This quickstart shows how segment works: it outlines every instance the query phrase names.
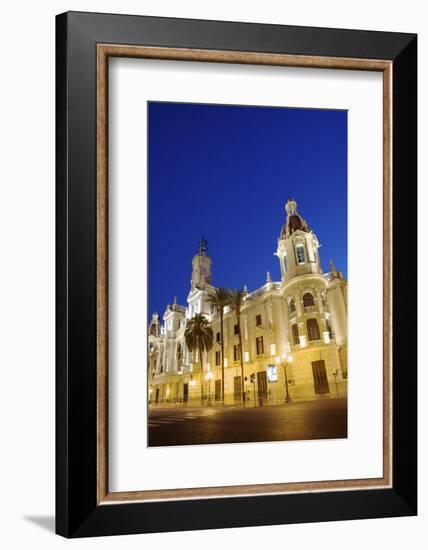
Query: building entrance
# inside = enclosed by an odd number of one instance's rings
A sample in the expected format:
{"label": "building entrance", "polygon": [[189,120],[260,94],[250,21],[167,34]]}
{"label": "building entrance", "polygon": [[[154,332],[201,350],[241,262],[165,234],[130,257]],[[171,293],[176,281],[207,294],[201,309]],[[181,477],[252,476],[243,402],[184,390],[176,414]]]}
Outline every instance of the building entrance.
{"label": "building entrance", "polygon": [[265,371],[262,371],[257,373],[258,394],[259,400],[259,405],[262,406],[267,399],[267,375]]}
{"label": "building entrance", "polygon": [[219,379],[215,381],[215,401],[220,401],[221,399],[221,380]]}
{"label": "building entrance", "polygon": [[329,386],[325,364],[325,360],[320,360],[312,362],[312,366],[314,382],[315,394],[325,394],[329,393]]}
{"label": "building entrance", "polygon": [[235,401],[239,401],[241,400],[242,386],[241,376],[235,376],[234,379],[234,399]]}

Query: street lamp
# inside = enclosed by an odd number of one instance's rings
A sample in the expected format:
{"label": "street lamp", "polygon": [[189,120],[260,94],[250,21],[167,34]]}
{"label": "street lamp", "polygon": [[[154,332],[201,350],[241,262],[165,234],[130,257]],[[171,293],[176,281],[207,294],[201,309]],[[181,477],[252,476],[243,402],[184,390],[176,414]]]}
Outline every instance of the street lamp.
{"label": "street lamp", "polygon": [[288,380],[287,367],[288,363],[292,363],[292,357],[288,356],[284,353],[281,356],[283,360],[282,364],[284,369],[285,383],[285,385],[286,389],[284,402],[287,403],[291,401],[291,398],[289,394]]}
{"label": "street lamp", "polygon": [[206,380],[208,380],[208,400],[207,405],[212,405],[211,400],[210,389],[210,385],[211,381],[213,378],[213,376],[211,372],[208,372],[206,376]]}
{"label": "street lamp", "polygon": [[337,369],[333,369],[332,371],[333,377],[334,375],[335,385],[336,387],[337,397],[339,397],[339,393],[337,381],[337,377],[338,373]]}

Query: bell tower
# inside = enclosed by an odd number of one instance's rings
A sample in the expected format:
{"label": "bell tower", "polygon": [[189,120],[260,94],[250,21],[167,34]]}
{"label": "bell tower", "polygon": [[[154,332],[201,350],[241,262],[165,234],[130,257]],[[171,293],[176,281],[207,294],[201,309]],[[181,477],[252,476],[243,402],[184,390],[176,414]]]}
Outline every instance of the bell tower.
{"label": "bell tower", "polygon": [[296,276],[308,274],[321,274],[322,272],[318,250],[319,244],[316,236],[309,227],[306,222],[297,211],[297,203],[294,199],[289,198],[285,206],[286,214],[286,221],[281,230],[276,253],[280,261],[281,277],[282,282],[287,282]]}
{"label": "bell tower", "polygon": [[211,274],[212,261],[208,253],[207,241],[203,238],[199,242],[198,250],[192,260],[192,267],[191,290],[205,290],[206,286],[211,284],[212,279]]}
{"label": "bell tower", "polygon": [[211,286],[212,278],[212,261],[208,252],[207,242],[203,237],[199,243],[198,249],[192,260],[192,267],[191,288],[188,297],[188,315],[191,319],[196,314],[210,314],[211,310],[211,305],[207,303],[207,296],[213,287]]}

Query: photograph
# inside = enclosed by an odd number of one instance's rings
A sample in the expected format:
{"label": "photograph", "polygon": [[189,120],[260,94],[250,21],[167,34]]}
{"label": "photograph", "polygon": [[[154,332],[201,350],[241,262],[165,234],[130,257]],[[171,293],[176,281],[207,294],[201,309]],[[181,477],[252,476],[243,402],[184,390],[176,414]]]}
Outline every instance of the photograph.
{"label": "photograph", "polygon": [[148,101],[148,275],[147,352],[148,447],[162,446],[332,439],[347,438],[348,360],[348,308],[347,151],[348,111],[340,110]]}

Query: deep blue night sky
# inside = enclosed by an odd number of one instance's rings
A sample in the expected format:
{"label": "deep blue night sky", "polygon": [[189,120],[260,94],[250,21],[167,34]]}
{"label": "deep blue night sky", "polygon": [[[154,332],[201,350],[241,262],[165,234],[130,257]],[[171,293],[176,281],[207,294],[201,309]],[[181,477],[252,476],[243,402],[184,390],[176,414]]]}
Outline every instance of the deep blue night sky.
{"label": "deep blue night sky", "polygon": [[177,296],[178,303],[185,305],[190,286],[191,261],[202,235],[207,239],[209,252],[213,262],[213,285],[239,288],[246,284],[249,291],[264,285],[267,270],[274,280],[280,281],[279,261],[274,255],[280,230],[285,221],[284,205],[289,196],[298,202],[298,211],[316,234],[321,244],[320,254],[324,271],[329,271],[328,260],[333,259],[337,268],[347,274],[347,111],[149,102],[148,106],[149,120],[149,318],[155,309],[162,316],[167,305]]}

